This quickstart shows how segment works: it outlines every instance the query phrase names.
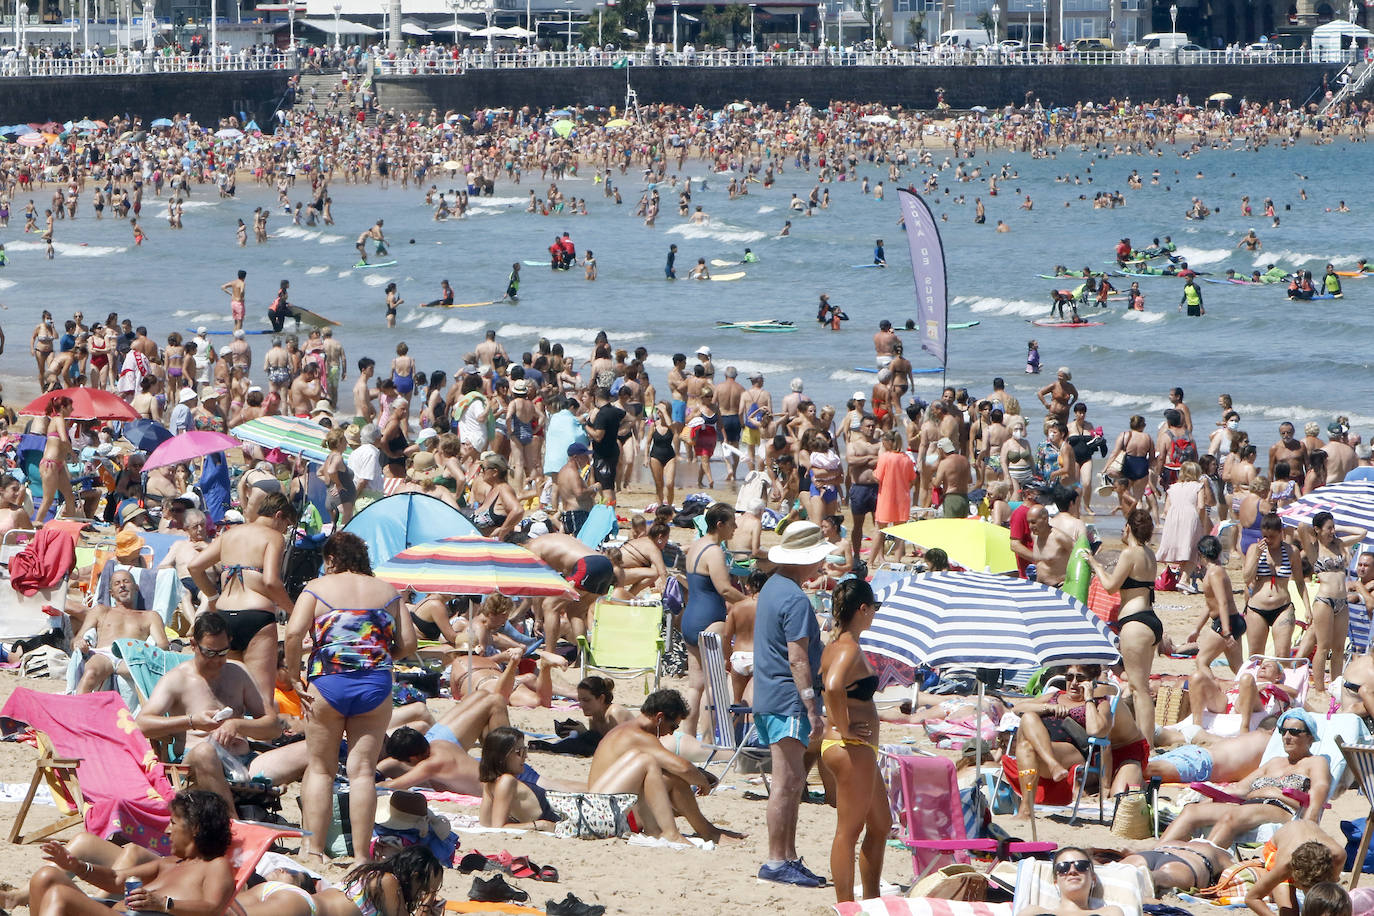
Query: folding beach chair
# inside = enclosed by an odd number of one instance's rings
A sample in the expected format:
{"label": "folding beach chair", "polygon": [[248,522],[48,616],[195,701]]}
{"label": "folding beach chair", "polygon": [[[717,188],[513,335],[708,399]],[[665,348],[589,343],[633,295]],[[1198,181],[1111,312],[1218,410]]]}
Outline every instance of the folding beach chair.
{"label": "folding beach chair", "polygon": [[[771,751],[758,743],[757,735],[752,722],[752,708],[729,703],[731,692],[720,633],[705,631],[699,636],[699,649],[708,680],[713,738],[711,756],[702,767],[709,768],[718,753],[727,753],[731,755],[719,777],[721,783],[741,756],[761,764],[771,763]],[[766,772],[763,772],[765,787],[770,789]]]}
{"label": "folding beach chair", "polygon": [[[40,755],[28,790],[15,817],[9,836],[10,844],[22,844],[36,842],[68,828],[83,823],[86,805],[77,775],[80,760],[58,757],[46,733],[35,731],[33,735]],[[61,815],[58,820],[27,834],[23,834],[23,827],[40,784],[46,782]]]}
{"label": "folding beach chair", "polygon": [[294,828],[250,821],[231,820],[231,842],[228,854],[235,873],[235,895],[244,889],[262,857],[277,839],[285,837],[302,837],[304,832]]}
{"label": "folding beach chair", "polygon": [[972,839],[968,836],[970,826],[962,802],[954,762],[948,758],[914,755],[895,758],[899,768],[897,782],[901,795],[900,841],[912,851],[913,877],[918,881],[928,873],[951,862],[969,864],[969,852],[993,853],[999,860],[1011,855],[1048,852],[1057,848],[1057,844],[1048,842],[1000,842],[992,838]]}
{"label": "folding beach chair", "polygon": [[52,637],[55,644],[66,645],[70,636],[70,625],[64,612],[53,616],[44,611],[45,607],[65,612],[69,579],[65,577],[56,585],[27,596],[11,587],[8,566],[10,558],[24,549],[36,532],[16,530],[6,533],[0,541],[0,614],[0,639],[7,643],[41,636]]}
{"label": "folding beach chair", "polygon": [[[1298,691],[1290,708],[1303,708],[1309,688],[1311,663],[1307,658],[1281,658],[1272,656],[1256,655],[1249,658],[1238,672],[1237,677],[1247,673],[1252,674],[1263,661],[1274,661],[1286,669],[1284,676],[1284,684]],[[1224,737],[1233,737],[1241,733],[1243,727],[1238,713],[1212,713],[1197,709],[1191,715],[1178,721],[1176,728],[1196,725],[1213,734]],[[1251,729],[1268,714],[1262,709],[1258,709],[1251,714]]]}
{"label": "folding beach chair", "polygon": [[[616,679],[629,679],[652,674],[653,690],[658,688],[661,676],[664,645],[664,617],[662,603],[632,603],[602,597],[593,604],[586,634],[578,637],[579,654],[582,660],[582,678],[593,672],[604,674]],[[644,693],[650,692],[649,683],[646,677]]]}
{"label": "folding beach chair", "polygon": [[1370,806],[1370,811],[1365,820],[1363,835],[1357,852],[1354,858],[1348,887],[1352,890],[1358,885],[1363,868],[1363,863],[1370,847],[1371,832],[1374,828],[1374,745],[1362,744],[1346,744],[1343,739],[1337,738],[1335,742],[1347,764],[1348,770],[1354,774],[1355,781]]}

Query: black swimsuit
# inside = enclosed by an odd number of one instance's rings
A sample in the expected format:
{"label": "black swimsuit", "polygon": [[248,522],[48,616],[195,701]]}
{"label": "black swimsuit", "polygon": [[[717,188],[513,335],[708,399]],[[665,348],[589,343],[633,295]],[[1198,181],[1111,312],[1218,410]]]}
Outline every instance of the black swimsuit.
{"label": "black swimsuit", "polygon": [[1151,608],[1118,619],[1116,623],[1116,629],[1119,634],[1126,623],[1140,623],[1150,628],[1154,635],[1153,645],[1159,645],[1164,635],[1163,623],[1152,608],[1155,595],[1154,583],[1128,577],[1122,582],[1121,590],[1133,588],[1144,588],[1149,590]]}
{"label": "black swimsuit", "polygon": [[846,687],[846,696],[851,699],[865,702],[872,701],[879,687],[879,679],[877,675],[869,675],[854,682]]}

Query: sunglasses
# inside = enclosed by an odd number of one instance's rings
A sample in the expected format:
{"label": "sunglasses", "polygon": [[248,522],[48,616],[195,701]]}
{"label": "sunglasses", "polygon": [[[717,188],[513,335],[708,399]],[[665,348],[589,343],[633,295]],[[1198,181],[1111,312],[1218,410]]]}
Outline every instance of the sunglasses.
{"label": "sunglasses", "polygon": [[227,657],[230,651],[228,647],[221,649],[210,649],[198,646],[197,649],[204,657],[210,658],[223,657]]}
{"label": "sunglasses", "polygon": [[1067,875],[1071,872],[1077,872],[1081,874],[1088,874],[1092,869],[1092,864],[1090,860],[1086,859],[1076,859],[1054,862],[1053,868],[1056,875],[1061,876]]}
{"label": "sunglasses", "polygon": [[1280,728],[1278,730],[1281,735],[1294,736],[1294,737],[1306,735],[1310,735],[1310,732],[1305,728]]}
{"label": "sunglasses", "polygon": [[1089,682],[1093,680],[1092,676],[1082,673],[1076,673],[1070,672],[1065,675],[1066,680],[1070,682]]}

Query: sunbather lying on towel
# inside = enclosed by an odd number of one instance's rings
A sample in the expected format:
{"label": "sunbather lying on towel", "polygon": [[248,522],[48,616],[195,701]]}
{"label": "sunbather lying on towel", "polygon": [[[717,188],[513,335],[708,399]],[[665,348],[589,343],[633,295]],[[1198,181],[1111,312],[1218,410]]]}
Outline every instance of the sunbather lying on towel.
{"label": "sunbather lying on towel", "polygon": [[1234,864],[1234,860],[1228,851],[1219,848],[1204,840],[1190,840],[1178,843],[1160,843],[1152,849],[1141,850],[1122,859],[1123,863],[1146,867],[1158,892],[1168,889],[1198,889],[1214,887],[1224,870]]}
{"label": "sunbather lying on towel", "polygon": [[1164,782],[1187,783],[1196,781],[1239,782],[1258,767],[1278,719],[1271,715],[1260,722],[1256,730],[1233,737],[1219,737],[1197,728],[1189,743],[1176,728],[1162,729],[1160,733],[1165,739],[1160,743],[1171,743],[1175,746],[1149,759],[1146,771],[1148,777],[1160,777]]}
{"label": "sunbather lying on towel", "polygon": [[510,705],[527,708],[550,707],[554,697],[576,698],[575,687],[554,685],[552,672],[554,668],[567,668],[567,660],[551,652],[537,650],[537,673],[519,674],[520,666],[525,653],[524,648],[511,648],[496,655],[486,656],[465,653],[457,656],[450,665],[450,681],[454,696],[466,696],[481,691],[499,693]]}
{"label": "sunbather lying on towel", "polygon": [[1340,705],[1340,711],[1354,713],[1374,722],[1374,656],[1367,654],[1359,654],[1352,658],[1345,668],[1342,677],[1342,687],[1337,698]]}
{"label": "sunbather lying on towel", "polygon": [[635,793],[641,800],[633,809],[643,833],[676,842],[687,842],[676,826],[675,816],[683,816],[702,839],[718,842],[725,838],[740,839],[743,835],[714,826],[699,809],[693,787],[709,792],[717,781],[703,770],[663,747],[659,738],[673,733],[687,716],[687,704],[676,690],[663,689],[652,692],[646,699],[634,719],[613,729],[601,739],[593,758],[588,780],[588,791],[595,793]]}
{"label": "sunbather lying on towel", "polygon": [[169,645],[162,619],[156,612],[136,610],[138,588],[131,574],[124,570],[117,570],[111,578],[110,591],[113,606],[96,605],[87,615],[84,622],[84,634],[76,644],[82,656],[82,671],[73,693],[82,694],[104,689],[120,663],[112,653],[111,647],[117,639],[146,640],[151,636],[158,647],[166,649]]}
{"label": "sunbather lying on towel", "polygon": [[402,789],[421,787],[480,796],[481,790],[477,761],[468,754],[466,748],[476,748],[484,737],[496,728],[510,725],[507,705],[499,693],[480,691],[465,697],[425,731],[410,727],[396,728],[386,739],[383,758],[378,765],[378,771],[387,779],[380,784],[385,788]]}
{"label": "sunbather lying on towel", "polygon": [[[225,854],[230,845],[230,807],[215,793],[202,790],[189,790],[178,793],[171,802],[171,819],[168,831],[172,854],[164,858],[132,844],[109,857],[107,849],[96,850],[91,859],[80,858],[58,842],[45,843],[42,850],[52,864],[39,868],[29,883],[30,912],[47,916],[108,916],[109,908],[80,891],[71,875],[123,900],[123,906],[132,912],[199,914],[223,912],[235,890],[234,870]],[[143,881],[143,886],[124,898],[124,882],[131,877]]]}
{"label": "sunbather lying on towel", "polygon": [[1240,716],[1242,731],[1249,731],[1251,716],[1258,711],[1273,715],[1281,714],[1292,705],[1297,695],[1297,689],[1285,684],[1283,667],[1275,660],[1266,659],[1252,672],[1242,672],[1235,681],[1224,687],[1208,668],[1195,670],[1190,685],[1190,698],[1193,710],[1204,710],[1214,713],[1234,713]]}

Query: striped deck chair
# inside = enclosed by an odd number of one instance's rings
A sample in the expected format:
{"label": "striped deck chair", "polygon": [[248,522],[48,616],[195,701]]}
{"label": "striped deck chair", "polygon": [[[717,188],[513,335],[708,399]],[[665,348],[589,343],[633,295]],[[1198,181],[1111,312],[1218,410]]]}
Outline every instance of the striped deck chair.
{"label": "striped deck chair", "polygon": [[[752,723],[746,724],[746,717],[753,716],[750,707],[732,705],[728,699],[732,696],[720,634],[707,631],[699,636],[699,647],[702,663],[707,675],[713,736],[713,752],[702,768],[708,768],[718,753],[729,753],[730,757],[720,775],[721,783],[741,756],[762,763],[771,760],[771,750],[757,743],[757,735]],[[764,773],[765,787],[769,787],[767,777]],[[707,702],[707,697],[703,694],[703,702]]]}
{"label": "striped deck chair", "polygon": [[1374,828],[1374,745],[1366,744],[1346,744],[1342,738],[1336,738],[1335,743],[1346,762],[1348,771],[1354,774],[1355,781],[1371,808],[1365,819],[1363,835],[1357,852],[1354,858],[1348,887],[1351,891],[1356,887],[1362,873],[1363,863],[1370,847],[1371,833]]}
{"label": "striped deck chair", "polygon": [[1348,642],[1346,652],[1347,661],[1357,655],[1369,652],[1371,635],[1371,623],[1368,610],[1363,604],[1350,603],[1349,611]]}

